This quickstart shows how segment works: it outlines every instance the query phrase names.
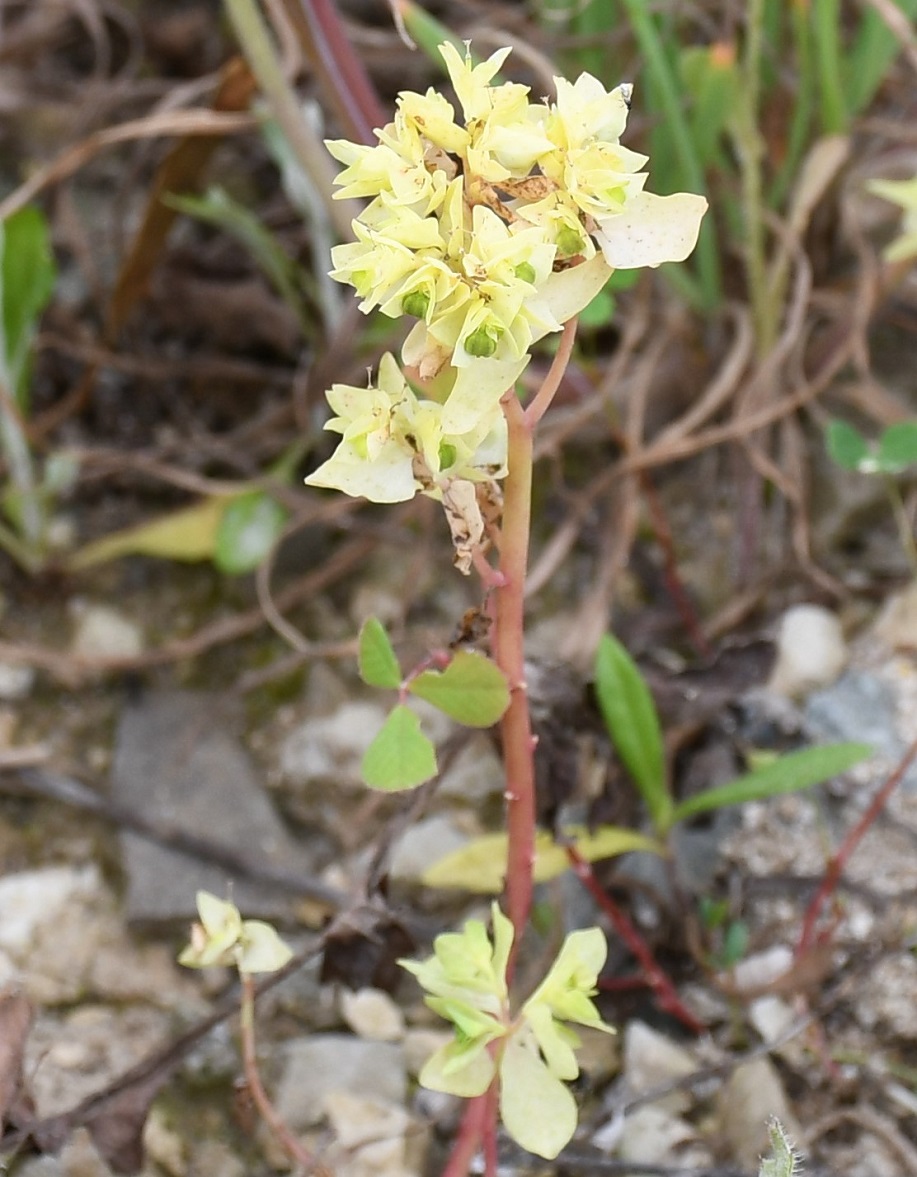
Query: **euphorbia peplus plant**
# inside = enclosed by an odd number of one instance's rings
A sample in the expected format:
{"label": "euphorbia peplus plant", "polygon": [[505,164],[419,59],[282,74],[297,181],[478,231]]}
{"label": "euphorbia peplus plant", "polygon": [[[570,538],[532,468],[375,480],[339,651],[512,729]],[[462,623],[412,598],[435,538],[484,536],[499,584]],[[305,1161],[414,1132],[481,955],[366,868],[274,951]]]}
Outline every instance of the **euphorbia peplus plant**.
{"label": "euphorbia peplus plant", "polygon": [[[474,1098],[446,1173],[464,1173],[476,1145],[483,1142],[488,1173],[495,1171],[494,1120],[498,1099],[506,1129],[521,1145],[549,1158],[558,1154],[575,1129],[575,1105],[563,1082],[576,1077],[575,1037],[564,1021],[602,1026],[590,998],[605,958],[604,936],[597,928],[570,934],[541,986],[513,1016],[509,999],[516,951],[531,910],[535,840],[534,745],[524,678],[523,609],[529,535],[534,431],[556,392],[571,353],[577,314],[598,294],[615,267],[633,268],[683,260],[694,247],[707,201],[697,194],[660,197],[644,192],[646,158],[620,145],[632,89],[623,85],[609,92],[589,73],[572,83],[556,77],[556,101],[532,103],[525,85],[493,82],[511,50],[502,49],[479,65],[447,43],[439,47],[463,113],[436,91],[401,94],[394,121],[378,132],[375,147],[332,140],[328,149],[345,166],[338,178],[341,198],[370,198],[353,226],[356,240],[335,248],[333,277],[356,287],[362,311],[416,319],[397,360],[384,355],[375,386],[335,385],[327,395],[334,415],[326,427],[342,435],[335,452],[306,482],[379,502],[402,502],[421,492],[443,503],[460,572],[480,575],[492,615],[491,660],[465,650],[433,657],[431,666],[404,679],[383,628],[373,621],[361,637],[361,673],[371,684],[400,689],[401,699],[363,765],[368,784],[387,789],[412,787],[436,773],[433,751],[403,699],[413,692],[462,722],[486,727],[500,719],[506,786],[508,852],[504,917],[495,907],[493,947],[479,922],[437,940],[432,960],[409,967],[431,994],[430,1005],[455,1025],[455,1041],[428,1064],[420,1079],[439,1089]],[[564,332],[549,375],[526,405],[514,388],[538,340]]]}

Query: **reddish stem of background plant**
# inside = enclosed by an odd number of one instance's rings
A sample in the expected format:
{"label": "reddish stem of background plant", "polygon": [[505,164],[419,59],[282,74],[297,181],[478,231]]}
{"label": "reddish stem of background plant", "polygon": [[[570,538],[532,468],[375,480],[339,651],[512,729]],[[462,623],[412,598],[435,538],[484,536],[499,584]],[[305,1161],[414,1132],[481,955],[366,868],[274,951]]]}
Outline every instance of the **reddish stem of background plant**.
{"label": "reddish stem of background plant", "polygon": [[838,851],[830,861],[821,883],[806,912],[796,952],[797,959],[812,949],[815,941],[815,928],[822,908],[837,886],[844,868],[859,843],[874,823],[890,797],[917,756],[917,739],[909,747],[896,768],[877,792],[859,820],[849,832]]}
{"label": "reddish stem of background plant", "polygon": [[618,935],[640,964],[646,982],[653,991],[660,1007],[677,1018],[695,1034],[704,1033],[705,1027],[681,1001],[672,982],[655,960],[650,949],[628,917],[599,884],[590,865],[571,844],[565,849],[569,860],[578,878],[610,920]]}

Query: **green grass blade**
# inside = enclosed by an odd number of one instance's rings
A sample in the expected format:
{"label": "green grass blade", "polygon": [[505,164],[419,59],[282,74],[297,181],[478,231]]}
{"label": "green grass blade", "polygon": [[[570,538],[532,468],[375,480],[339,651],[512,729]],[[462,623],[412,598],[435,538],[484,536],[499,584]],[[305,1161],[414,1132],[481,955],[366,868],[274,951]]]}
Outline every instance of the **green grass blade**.
{"label": "green grass blade", "polygon": [[810,9],[812,22],[814,49],[814,61],[818,82],[822,128],[825,133],[842,133],[847,130],[848,118],[842,75],[841,17],[839,0],[818,0]]}
{"label": "green grass blade", "polygon": [[647,807],[656,833],[662,835],[670,826],[672,803],[668,788],[662,732],[653,698],[638,668],[622,644],[610,635],[605,635],[600,642],[595,665],[595,690],[606,727],[617,751],[632,777]]}
{"label": "green grass blade", "polygon": [[[900,51],[900,42],[876,10],[868,6],[864,13],[845,62],[845,87],[848,112],[852,115],[860,114],[869,106],[886,76],[889,68]],[[917,14],[917,0],[894,0],[894,5],[911,22]]]}
{"label": "green grass blade", "polygon": [[858,743],[844,743],[804,749],[781,757],[772,763],[722,786],[707,790],[675,805],[671,816],[672,824],[712,810],[801,790],[830,779],[870,756],[873,750],[869,745]]}

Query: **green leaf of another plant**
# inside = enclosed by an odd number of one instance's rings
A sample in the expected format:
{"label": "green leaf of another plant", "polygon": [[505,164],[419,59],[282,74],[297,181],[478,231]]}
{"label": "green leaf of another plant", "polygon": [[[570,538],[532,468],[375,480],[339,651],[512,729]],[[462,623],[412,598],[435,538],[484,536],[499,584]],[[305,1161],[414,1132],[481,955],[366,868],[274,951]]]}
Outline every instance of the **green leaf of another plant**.
{"label": "green leaf of another plant", "polygon": [[769,1122],[768,1129],[772,1152],[770,1157],[762,1160],[759,1172],[759,1177],[797,1177],[801,1173],[800,1160],[782,1126],[778,1120],[773,1119]]}
{"label": "green leaf of another plant", "polygon": [[400,791],[416,787],[436,775],[437,767],[434,745],[421,730],[418,717],[406,705],[398,705],[390,714],[365,754],[362,764],[362,776],[368,786],[383,791]]}
{"label": "green leaf of another plant", "polygon": [[168,559],[193,562],[213,558],[219,525],[227,504],[227,499],[214,497],[131,528],[117,532],[86,545],[75,553],[69,562],[71,569],[82,569],[127,555],[140,554]]}
{"label": "green leaf of another plant", "polygon": [[[502,890],[507,867],[507,834],[495,833],[479,837],[441,859],[426,870],[422,876],[425,886],[462,889],[474,893],[496,895]],[[659,854],[665,852],[659,843],[635,831],[607,825],[589,833],[582,827],[570,827],[563,832],[584,859],[591,862],[614,857],[632,851],[646,851]],[[550,833],[541,830],[536,837],[533,877],[535,882],[544,882],[563,874],[571,865],[564,845],[555,842]]]}
{"label": "green leaf of another plant", "polygon": [[917,463],[917,422],[903,422],[888,427],[881,436],[878,447],[877,464],[882,471],[889,474],[896,474]]}
{"label": "green leaf of another plant", "polygon": [[361,629],[359,639],[359,671],[361,679],[368,685],[383,688],[396,689],[400,686],[402,677],[398,661],[388,636],[381,622],[376,618],[370,617],[364,623]]}
{"label": "green leaf of another plant", "polygon": [[657,712],[650,692],[639,670],[621,643],[610,635],[605,635],[599,644],[595,668],[595,687],[600,708],[606,727],[618,753],[634,780],[646,804],[655,829],[660,832],[668,828],[672,805],[667,784],[663,740]]}
{"label": "green leaf of another plant", "polygon": [[430,703],[458,722],[471,727],[489,727],[498,721],[509,705],[510,695],[506,677],[496,664],[483,655],[468,651],[457,651],[450,663],[443,671],[427,670],[409,683],[409,692]]}
{"label": "green leaf of another plant", "polygon": [[783,756],[766,766],[726,784],[695,795],[676,805],[671,815],[673,823],[715,809],[797,791],[826,781],[872,755],[872,747],[861,743],[844,743],[808,748]]}
{"label": "green leaf of another plant", "polygon": [[50,235],[45,217],[37,207],[25,207],[0,224],[0,354],[0,377],[22,410],[26,409],[26,387],[29,355],[38,317],[50,298],[56,276],[56,269],[50,245]]}
{"label": "green leaf of another plant", "polygon": [[835,420],[829,423],[826,430],[826,444],[828,453],[832,460],[844,469],[857,471],[869,455],[868,445],[864,437],[853,427],[843,421]]}
{"label": "green leaf of another plant", "polygon": [[278,539],[288,518],[288,512],[265,491],[254,491],[239,496],[227,504],[218,524],[213,555],[214,564],[224,573],[237,575],[252,571],[264,561]]}

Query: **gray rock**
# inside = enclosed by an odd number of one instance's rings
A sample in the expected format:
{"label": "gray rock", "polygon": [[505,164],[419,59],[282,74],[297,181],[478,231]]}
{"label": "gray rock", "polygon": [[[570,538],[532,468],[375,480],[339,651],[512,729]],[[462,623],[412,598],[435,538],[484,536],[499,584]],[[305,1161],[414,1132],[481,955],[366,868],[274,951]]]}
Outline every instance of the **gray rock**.
{"label": "gray rock", "polygon": [[366,1096],[392,1105],[403,1106],[406,1098],[407,1083],[406,1066],[403,1050],[399,1045],[365,1040],[337,1034],[324,1034],[290,1042],[286,1047],[283,1073],[277,1087],[275,1102],[278,1112],[293,1131],[304,1131],[323,1119],[325,1099],[331,1094],[346,1093],[351,1096]]}
{"label": "gray rock", "polygon": [[[818,742],[860,741],[870,745],[876,756],[894,766],[907,750],[898,725],[899,702],[895,689],[888,680],[867,671],[848,671],[833,686],[809,696],[804,711],[804,724],[809,734]],[[917,765],[912,765],[901,783],[904,789],[917,790]]]}
{"label": "gray rock", "polygon": [[[116,736],[113,770],[113,795],[116,801],[141,815],[194,834],[269,865],[307,872],[306,849],[291,838],[278,818],[246,752],[235,733],[241,729],[241,715],[234,703],[218,696],[186,691],[146,695],[139,705],[125,709]],[[196,892],[202,888],[223,897],[231,883],[234,900],[246,916],[278,917],[288,910],[288,901],[279,890],[233,878],[230,871],[201,862],[131,834],[122,834],[122,854],[127,877],[126,914],[134,922],[193,918]]]}

